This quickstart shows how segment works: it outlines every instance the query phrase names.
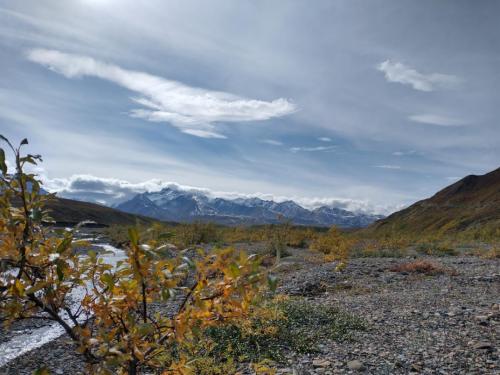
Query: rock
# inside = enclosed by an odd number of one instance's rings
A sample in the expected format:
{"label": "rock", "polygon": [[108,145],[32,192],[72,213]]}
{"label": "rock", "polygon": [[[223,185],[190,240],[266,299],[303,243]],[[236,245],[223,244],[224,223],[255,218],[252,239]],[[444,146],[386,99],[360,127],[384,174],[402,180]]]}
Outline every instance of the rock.
{"label": "rock", "polygon": [[484,315],[478,315],[480,316],[476,316],[475,318],[478,322],[479,325],[486,326],[489,324],[488,319],[488,317]]}
{"label": "rock", "polygon": [[421,372],[422,370],[422,366],[419,364],[416,363],[412,364],[410,368],[410,372]]}
{"label": "rock", "polygon": [[323,359],[317,359],[313,360],[313,366],[317,368],[321,368],[328,367],[331,365],[331,362],[327,360]]}
{"label": "rock", "polygon": [[488,342],[478,342],[472,345],[474,349],[483,350],[492,350],[493,348],[493,347],[492,343]]}
{"label": "rock", "polygon": [[364,370],[364,366],[362,362],[358,360],[354,360],[347,362],[347,367],[352,370],[356,371],[360,371]]}

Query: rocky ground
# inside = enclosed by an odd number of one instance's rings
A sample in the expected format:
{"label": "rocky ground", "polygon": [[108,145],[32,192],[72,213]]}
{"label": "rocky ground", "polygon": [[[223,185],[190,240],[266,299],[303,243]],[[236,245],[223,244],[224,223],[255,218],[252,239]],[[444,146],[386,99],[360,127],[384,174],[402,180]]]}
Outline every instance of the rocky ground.
{"label": "rocky ground", "polygon": [[[293,255],[283,261],[280,292],[302,296],[314,303],[331,304],[365,319],[369,328],[365,331],[355,332],[352,340],[345,342],[321,342],[321,353],[308,356],[290,354],[289,365],[278,368],[278,374],[343,374],[354,373],[381,374],[500,374],[500,260],[486,260],[474,257],[426,258],[442,264],[447,271],[443,274],[430,276],[405,272],[390,272],[395,264],[411,261],[411,259],[369,258],[351,260],[345,271],[335,273],[334,264],[321,264],[305,260]],[[64,337],[57,340],[12,361],[0,370],[0,374],[29,374],[41,364],[47,364],[55,374],[76,374],[84,372],[84,364]]]}

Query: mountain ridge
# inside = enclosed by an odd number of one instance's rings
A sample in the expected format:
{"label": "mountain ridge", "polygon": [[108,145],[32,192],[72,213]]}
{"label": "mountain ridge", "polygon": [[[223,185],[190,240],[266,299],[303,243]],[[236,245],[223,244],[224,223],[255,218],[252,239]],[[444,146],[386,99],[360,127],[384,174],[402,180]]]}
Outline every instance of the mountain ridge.
{"label": "mountain ridge", "polygon": [[482,175],[469,175],[439,191],[429,198],[419,201],[408,207],[374,223],[366,230],[375,234],[404,233],[413,233],[424,232],[429,233],[451,234],[465,231],[494,230],[500,227],[500,167],[490,172]]}
{"label": "mountain ridge", "polygon": [[228,199],[222,198],[212,198],[200,192],[193,192],[167,187],[160,191],[142,193],[138,194],[128,201],[119,204],[115,207],[122,211],[146,216],[161,220],[178,221],[211,221],[221,224],[231,225],[250,224],[267,224],[279,222],[281,217],[299,225],[324,226],[330,226],[335,225],[348,228],[365,226],[383,217],[379,215],[374,215],[362,213],[355,213],[343,209],[327,206],[323,206],[310,210],[301,206],[292,200],[288,200],[281,202],[261,199],[256,197]]}

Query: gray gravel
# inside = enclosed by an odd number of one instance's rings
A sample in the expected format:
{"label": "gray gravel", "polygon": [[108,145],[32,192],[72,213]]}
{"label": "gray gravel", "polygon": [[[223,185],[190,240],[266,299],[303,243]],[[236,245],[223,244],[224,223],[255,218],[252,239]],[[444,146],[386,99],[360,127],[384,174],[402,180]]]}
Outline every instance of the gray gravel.
{"label": "gray gravel", "polygon": [[366,373],[373,374],[500,374],[499,350],[500,344],[500,261],[452,257],[432,259],[458,271],[456,276],[445,275],[433,276],[394,273],[387,270],[394,264],[409,260],[393,259],[364,259],[352,260],[346,270],[340,274],[334,272],[332,265],[324,265],[288,274],[284,280],[283,292],[308,296],[316,302],[332,304],[366,319],[369,323],[369,331],[356,332],[353,341],[340,343],[332,342],[323,343],[321,355],[290,357],[290,367],[281,369],[279,373],[308,374]]}
{"label": "gray gravel", "polygon": [[[350,373],[385,374],[500,374],[499,358],[500,336],[500,260],[487,260],[471,257],[453,257],[432,259],[458,271],[456,275],[449,274],[432,276],[398,273],[388,271],[394,264],[410,260],[406,259],[376,258],[351,260],[347,268],[341,273],[335,272],[333,264],[317,264],[305,262],[296,262],[296,256],[284,261],[281,292],[288,294],[303,296],[316,303],[331,304],[366,319],[370,328],[366,331],[355,332],[352,341],[339,343],[328,341],[321,343],[321,353],[311,356],[290,354],[289,365],[278,368],[278,374],[346,374]],[[13,360],[0,370],[0,374],[29,374],[42,364],[48,365],[54,374],[78,374],[84,372],[84,363],[64,337]]]}

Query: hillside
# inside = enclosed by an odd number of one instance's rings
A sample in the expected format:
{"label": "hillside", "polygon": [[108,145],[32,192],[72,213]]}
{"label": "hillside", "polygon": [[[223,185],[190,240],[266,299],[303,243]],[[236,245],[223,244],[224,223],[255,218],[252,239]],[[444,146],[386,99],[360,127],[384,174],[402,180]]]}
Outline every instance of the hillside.
{"label": "hillside", "polygon": [[367,226],[381,217],[381,216],[349,211],[331,206],[324,206],[309,210],[290,200],[279,202],[257,198],[239,198],[235,199],[213,198],[201,192],[186,191],[172,188],[166,188],[158,192],[150,192],[139,194],[128,201],[122,203],[116,207],[120,210],[131,213],[147,216],[161,220],[188,222],[200,220],[214,222],[225,225],[249,225],[277,223],[281,217],[286,219],[297,225],[326,226],[326,227],[334,225],[346,228],[357,228]]}
{"label": "hillside", "polygon": [[440,191],[430,198],[418,202],[405,209],[395,213],[384,219],[377,221],[366,230],[374,234],[387,234],[391,233],[414,234],[424,233],[428,235],[435,234],[455,234],[459,233],[484,234],[490,235],[498,232],[500,227],[500,168],[484,175],[470,175]]}
{"label": "hillside", "polygon": [[112,208],[91,203],[61,198],[55,198],[49,202],[46,206],[50,211],[51,216],[59,225],[73,225],[85,220],[89,220],[94,221],[100,225],[108,226],[114,224],[129,225],[133,225],[137,222],[145,224],[153,222],[153,220],[145,217],[123,212]]}

